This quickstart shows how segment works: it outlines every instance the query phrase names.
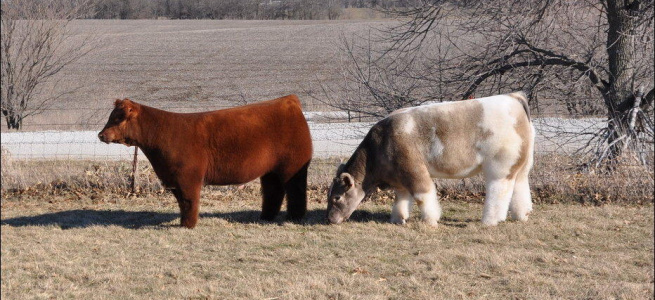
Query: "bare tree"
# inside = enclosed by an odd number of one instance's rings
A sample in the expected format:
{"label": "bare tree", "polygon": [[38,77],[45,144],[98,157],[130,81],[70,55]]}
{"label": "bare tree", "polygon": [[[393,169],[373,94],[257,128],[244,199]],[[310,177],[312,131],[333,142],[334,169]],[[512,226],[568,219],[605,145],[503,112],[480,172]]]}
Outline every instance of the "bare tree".
{"label": "bare tree", "polygon": [[[352,96],[339,100],[328,100],[328,104],[339,108],[353,101],[361,103],[395,103],[399,106],[444,99],[453,100],[520,90],[525,90],[533,101],[542,98],[559,99],[571,111],[596,112],[600,107],[608,118],[607,128],[593,136],[598,140],[595,158],[597,164],[616,160],[627,147],[653,148],[653,0],[599,0],[595,1],[535,0],[447,1],[425,0],[413,8],[392,9],[386,12],[401,18],[398,24],[378,31],[362,43],[346,43],[347,56],[351,62],[344,73]],[[379,115],[380,109],[366,110],[372,115]],[[367,93],[356,93],[355,87]],[[641,86],[644,92],[637,92]]]}
{"label": "bare tree", "polygon": [[77,60],[91,50],[89,38],[82,37],[71,34],[69,25],[71,21],[86,14],[91,6],[91,2],[84,0],[43,0],[37,1],[3,0],[1,4],[1,39],[0,43],[1,73],[1,110],[9,129],[20,129],[25,118],[40,113],[66,92],[51,94],[41,90],[45,83],[66,66]]}

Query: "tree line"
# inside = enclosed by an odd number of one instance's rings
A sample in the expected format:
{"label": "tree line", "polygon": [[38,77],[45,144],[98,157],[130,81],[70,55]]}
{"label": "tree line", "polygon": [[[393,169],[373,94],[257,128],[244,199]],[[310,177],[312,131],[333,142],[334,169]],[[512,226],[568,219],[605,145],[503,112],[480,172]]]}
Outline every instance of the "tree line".
{"label": "tree line", "polygon": [[148,19],[159,18],[182,19],[302,19],[306,20],[313,19],[338,19],[345,8],[380,8],[384,9],[416,6],[420,0],[96,0],[93,12],[89,17],[99,19]]}

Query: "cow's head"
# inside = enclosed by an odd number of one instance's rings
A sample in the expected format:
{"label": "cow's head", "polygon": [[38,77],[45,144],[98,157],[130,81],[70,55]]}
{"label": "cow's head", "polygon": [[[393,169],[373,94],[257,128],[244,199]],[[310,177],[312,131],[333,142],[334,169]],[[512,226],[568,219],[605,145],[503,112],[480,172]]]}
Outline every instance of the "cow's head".
{"label": "cow's head", "polygon": [[364,198],[366,194],[362,187],[362,183],[357,183],[352,175],[344,171],[346,165],[342,165],[338,168],[336,176],[333,180],[328,193],[328,200],[327,217],[330,224],[338,224],[348,219],[353,212]]}
{"label": "cow's head", "polygon": [[98,135],[99,139],[103,142],[108,143],[118,143],[130,146],[135,145],[136,131],[139,127],[135,125],[140,111],[140,105],[126,98],[123,100],[116,100],[113,109],[105,126]]}

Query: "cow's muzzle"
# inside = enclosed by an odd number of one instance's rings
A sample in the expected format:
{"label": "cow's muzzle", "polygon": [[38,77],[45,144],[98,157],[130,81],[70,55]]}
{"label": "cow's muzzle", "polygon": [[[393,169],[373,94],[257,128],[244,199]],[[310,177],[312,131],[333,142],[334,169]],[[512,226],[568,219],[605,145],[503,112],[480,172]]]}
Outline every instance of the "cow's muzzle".
{"label": "cow's muzzle", "polygon": [[100,140],[101,141],[108,144],[110,143],[110,141],[106,134],[105,135],[104,131],[101,131],[98,135],[98,137]]}
{"label": "cow's muzzle", "polygon": [[331,215],[329,216],[328,217],[328,223],[331,224],[339,224],[343,222],[345,218]]}

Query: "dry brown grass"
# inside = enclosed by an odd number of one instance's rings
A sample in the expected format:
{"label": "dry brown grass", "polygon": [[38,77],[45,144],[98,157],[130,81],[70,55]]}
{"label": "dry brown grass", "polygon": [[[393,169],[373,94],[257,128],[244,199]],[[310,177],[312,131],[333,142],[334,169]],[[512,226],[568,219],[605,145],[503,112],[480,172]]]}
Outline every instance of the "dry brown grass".
{"label": "dry brown grass", "polygon": [[202,200],[200,225],[195,230],[179,229],[177,207],[171,195],[139,197],[108,196],[100,199],[78,198],[71,195],[3,200],[2,208],[2,299],[57,298],[130,299],[426,299],[645,299],[653,296],[653,206],[586,206],[567,204],[539,204],[527,223],[508,222],[493,228],[483,227],[480,222],[481,204],[447,200],[443,201],[444,215],[439,228],[429,228],[419,222],[416,211],[407,226],[389,225],[389,201],[367,201],[355,214],[352,221],[336,226],[324,225],[325,203],[317,203],[323,197],[319,191],[311,191],[310,211],[305,225],[284,222],[264,223],[259,221],[259,193],[253,188],[206,192]]}
{"label": "dry brown grass", "polygon": [[[493,228],[483,227],[480,222],[483,195],[481,179],[438,181],[444,213],[439,228],[429,228],[420,223],[417,209],[407,227],[388,224],[392,193],[378,192],[354,214],[351,222],[337,226],[324,225],[326,187],[339,160],[315,161],[310,172],[309,211],[305,224],[283,223],[284,213],[273,223],[259,222],[260,195],[257,181],[238,187],[208,187],[202,192],[200,225],[194,230],[178,229],[179,215],[173,195],[163,191],[146,163],[141,163],[142,193],[128,196],[126,178],[129,168],[127,163],[51,163],[38,174],[26,174],[21,180],[37,180],[46,176],[69,174],[52,182],[13,190],[8,188],[10,170],[3,167],[2,224],[2,298],[187,299],[390,299],[466,299],[475,298],[504,299],[641,299],[653,297],[653,223],[652,172],[621,171],[615,179],[599,175],[582,175],[566,165],[564,157],[539,157],[532,176],[536,207],[528,223],[507,222]],[[35,170],[33,163],[22,162],[22,171]]]}

